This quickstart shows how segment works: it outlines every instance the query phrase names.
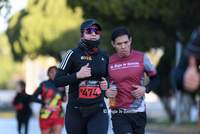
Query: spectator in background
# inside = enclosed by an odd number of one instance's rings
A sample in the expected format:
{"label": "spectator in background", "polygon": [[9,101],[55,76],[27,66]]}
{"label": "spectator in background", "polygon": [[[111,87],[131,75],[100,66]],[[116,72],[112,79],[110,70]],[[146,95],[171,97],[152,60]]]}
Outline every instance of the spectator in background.
{"label": "spectator in background", "polygon": [[[64,111],[62,107],[62,103],[63,101],[66,102],[67,100],[65,89],[65,87],[58,87],[60,88],[55,87],[53,82],[57,69],[57,67],[56,66],[52,66],[48,69],[47,73],[49,80],[42,82],[39,87],[38,87],[34,93],[31,98],[31,101],[37,102],[41,104],[42,104],[40,111],[40,115],[39,120],[40,128],[42,132],[42,134],[50,134],[51,132],[54,134],[60,134],[62,130],[62,128],[64,124]],[[37,98],[40,94],[42,99]]]}
{"label": "spectator in background", "polygon": [[18,130],[19,134],[21,134],[21,129],[23,123],[25,126],[25,134],[29,133],[28,132],[28,125],[29,119],[32,113],[30,106],[30,96],[26,94],[25,90],[26,86],[25,82],[23,81],[19,81],[17,84],[17,94],[15,98],[14,99],[13,103],[15,110],[16,108],[17,116]]}

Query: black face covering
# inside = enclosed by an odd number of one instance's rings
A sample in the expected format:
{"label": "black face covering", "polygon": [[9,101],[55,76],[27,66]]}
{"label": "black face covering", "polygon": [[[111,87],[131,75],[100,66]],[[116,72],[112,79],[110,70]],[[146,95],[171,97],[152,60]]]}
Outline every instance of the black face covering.
{"label": "black face covering", "polygon": [[93,40],[88,40],[84,39],[83,41],[84,45],[85,43],[89,49],[97,48],[100,43],[100,40],[92,41]]}
{"label": "black face covering", "polygon": [[89,54],[98,54],[98,53],[100,49],[99,50],[98,46],[100,43],[100,41],[99,40],[95,41],[88,40],[84,39],[83,41],[78,43],[78,47],[82,49],[88,53]]}

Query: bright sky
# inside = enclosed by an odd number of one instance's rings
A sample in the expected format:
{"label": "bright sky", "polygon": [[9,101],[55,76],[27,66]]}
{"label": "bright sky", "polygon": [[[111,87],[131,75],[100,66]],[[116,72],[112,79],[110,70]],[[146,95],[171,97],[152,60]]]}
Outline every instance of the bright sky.
{"label": "bright sky", "polygon": [[6,13],[6,9],[4,8],[1,9],[0,20],[0,33],[1,33],[7,29],[8,25],[7,20],[13,16],[14,14],[23,9],[27,6],[28,2],[28,0],[10,0],[11,5],[12,7],[10,13],[6,18],[4,17]]}

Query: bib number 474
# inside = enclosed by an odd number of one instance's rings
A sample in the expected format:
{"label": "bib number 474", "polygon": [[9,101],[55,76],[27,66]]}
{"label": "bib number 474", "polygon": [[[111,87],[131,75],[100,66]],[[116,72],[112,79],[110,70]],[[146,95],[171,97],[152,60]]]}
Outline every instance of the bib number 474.
{"label": "bib number 474", "polygon": [[100,96],[101,92],[100,88],[98,87],[79,87],[79,98],[96,98]]}

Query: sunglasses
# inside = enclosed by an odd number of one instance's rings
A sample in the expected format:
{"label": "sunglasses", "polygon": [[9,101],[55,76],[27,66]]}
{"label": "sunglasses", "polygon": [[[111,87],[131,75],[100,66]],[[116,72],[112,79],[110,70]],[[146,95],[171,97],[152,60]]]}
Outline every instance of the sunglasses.
{"label": "sunglasses", "polygon": [[86,29],[83,31],[87,34],[92,34],[94,30],[95,34],[99,35],[101,32],[99,30],[92,28],[90,29]]}

